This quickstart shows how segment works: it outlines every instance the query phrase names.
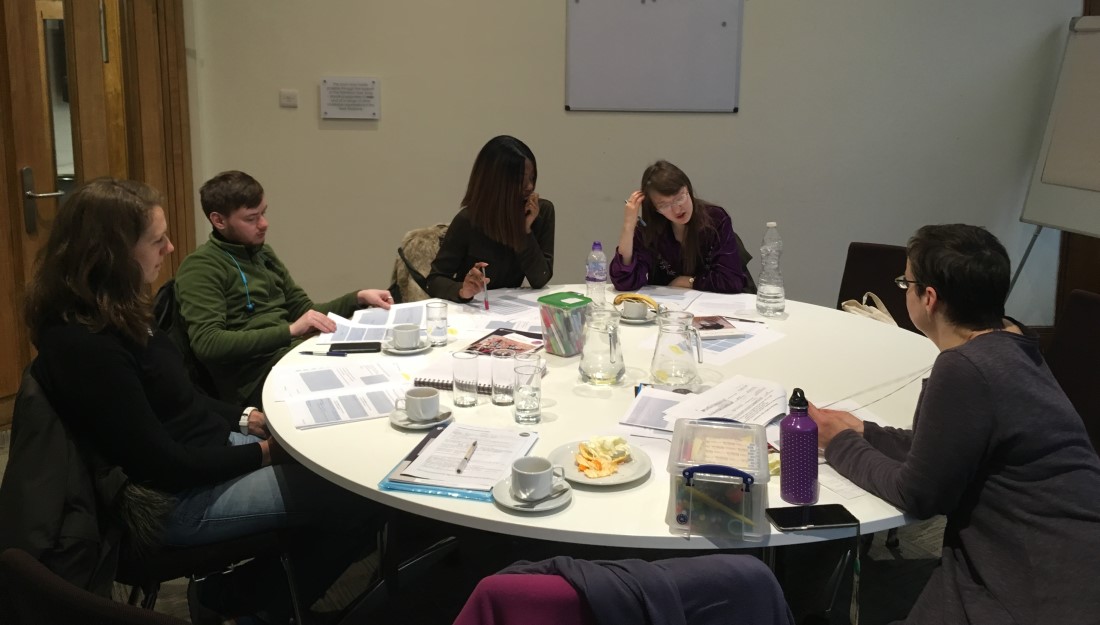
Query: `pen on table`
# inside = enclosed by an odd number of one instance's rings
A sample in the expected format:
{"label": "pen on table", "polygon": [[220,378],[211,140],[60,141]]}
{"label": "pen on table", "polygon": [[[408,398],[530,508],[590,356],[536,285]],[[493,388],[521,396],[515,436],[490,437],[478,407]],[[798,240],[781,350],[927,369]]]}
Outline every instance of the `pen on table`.
{"label": "pen on table", "polygon": [[343,357],[347,356],[347,352],[339,351],[329,351],[325,352],[315,351],[301,351],[298,353],[305,355],[324,356],[328,356]]}
{"label": "pen on table", "polygon": [[765,324],[765,321],[749,319],[736,317],[727,316],[723,316],[723,318],[728,320],[746,322],[750,323]]}
{"label": "pen on table", "polygon": [[475,439],[470,445],[465,455],[461,461],[456,469],[456,473],[462,473],[467,466],[469,461],[476,450],[478,442]]}

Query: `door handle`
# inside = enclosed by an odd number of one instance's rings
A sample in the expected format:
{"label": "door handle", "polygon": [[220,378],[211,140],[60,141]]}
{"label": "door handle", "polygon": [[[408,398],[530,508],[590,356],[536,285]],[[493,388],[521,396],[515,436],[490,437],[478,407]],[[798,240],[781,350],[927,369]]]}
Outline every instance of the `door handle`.
{"label": "door handle", "polygon": [[34,190],[34,178],[32,168],[28,166],[21,169],[21,174],[23,197],[23,206],[24,226],[27,235],[34,235],[37,231],[37,214],[35,201],[39,199],[61,197],[65,193],[61,191],[42,193],[36,193]]}

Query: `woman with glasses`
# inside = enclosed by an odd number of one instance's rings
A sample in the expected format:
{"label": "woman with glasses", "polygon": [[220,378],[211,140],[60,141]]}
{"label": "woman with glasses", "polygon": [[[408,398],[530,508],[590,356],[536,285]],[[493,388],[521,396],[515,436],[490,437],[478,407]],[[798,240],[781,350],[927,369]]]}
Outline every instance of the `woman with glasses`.
{"label": "woman with glasses", "polygon": [[549,282],[553,273],[555,216],[553,204],[536,194],[537,164],[530,147],[512,136],[497,136],[486,144],[476,157],[459,213],[453,218],[427,277],[427,291],[430,296],[458,302],[467,302],[486,288],[500,288],[521,287],[525,278],[532,288],[541,288]]}
{"label": "woman with glasses", "polygon": [[1042,359],[1036,334],[1005,315],[1011,265],[1005,249],[993,235],[978,227],[958,224],[922,227],[908,242],[905,273],[895,281],[905,291],[909,318],[940,350],[918,401],[912,429],[896,429],[861,421],[850,413],[812,407],[809,413],[819,426],[819,443],[829,463],[853,482],[917,518],[947,515],[941,562],[909,614],[907,623],[1094,623],[1100,613],[1100,596],[1094,589],[1100,571],[1100,461],[1090,443],[1083,422]]}
{"label": "woman with glasses", "polygon": [[742,293],[749,282],[730,218],[724,209],[697,198],[686,174],[673,164],[661,159],[647,168],[643,174],[640,189],[634,192],[625,200],[624,219],[617,252],[608,268],[613,285],[620,291],[632,291],[646,285],[663,285],[723,293]]}

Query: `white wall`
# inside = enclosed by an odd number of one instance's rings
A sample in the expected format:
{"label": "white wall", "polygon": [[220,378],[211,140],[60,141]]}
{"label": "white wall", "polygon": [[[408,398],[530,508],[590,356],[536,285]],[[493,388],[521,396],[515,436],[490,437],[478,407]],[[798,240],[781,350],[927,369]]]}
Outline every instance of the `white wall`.
{"label": "white wall", "polygon": [[[1070,17],[1081,13],[1081,0],[833,0],[829,2],[747,0],[739,115],[693,114],[568,113],[563,110],[566,0],[381,1],[353,0],[186,0],[196,183],[224,169],[243,168],[264,183],[271,206],[269,240],[314,298],[326,298],[357,287],[388,285],[397,242],[407,229],[450,219],[457,209],[474,156],[488,138],[510,133],[530,144],[539,161],[539,192],[558,206],[556,282],[580,282],[591,239],[617,240],[623,202],[650,161],[666,157],[687,171],[699,195],[725,206],[749,248],[758,247],[765,220],[778,220],[785,242],[784,268],[789,298],[834,306],[847,246],[853,240],[902,244],[920,224],[959,221],[984,225],[1001,238],[1017,263],[1034,229],[1017,221],[1048,110]],[[317,84],[322,75],[374,75],[382,80],[382,118],[378,121],[319,121]],[[1033,324],[1052,322],[1057,232],[1043,234],[1008,305],[1010,314]],[[299,89],[301,105],[296,111],[277,108],[279,88]]]}

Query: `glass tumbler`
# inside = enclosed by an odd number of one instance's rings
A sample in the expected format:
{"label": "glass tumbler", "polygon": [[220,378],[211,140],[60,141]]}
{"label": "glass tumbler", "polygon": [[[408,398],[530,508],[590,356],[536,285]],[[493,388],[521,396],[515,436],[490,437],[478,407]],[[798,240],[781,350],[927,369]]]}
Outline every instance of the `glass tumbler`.
{"label": "glass tumbler", "polygon": [[515,376],[514,371],[516,366],[514,357],[515,350],[504,348],[491,351],[491,363],[492,387],[491,400],[494,405],[508,406],[513,404],[513,388]]}
{"label": "glass tumbler", "polygon": [[516,424],[538,424],[541,420],[541,388],[542,372],[539,367],[530,365],[522,365],[515,368],[515,379],[513,412]]}
{"label": "glass tumbler", "polygon": [[456,407],[469,407],[476,406],[478,402],[478,381],[479,371],[478,354],[469,352],[456,352],[452,354],[453,374],[453,402]]}
{"label": "glass tumbler", "polygon": [[448,305],[444,302],[430,302],[426,304],[426,327],[428,338],[433,346],[442,346],[447,344],[448,338]]}

